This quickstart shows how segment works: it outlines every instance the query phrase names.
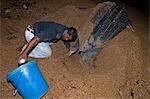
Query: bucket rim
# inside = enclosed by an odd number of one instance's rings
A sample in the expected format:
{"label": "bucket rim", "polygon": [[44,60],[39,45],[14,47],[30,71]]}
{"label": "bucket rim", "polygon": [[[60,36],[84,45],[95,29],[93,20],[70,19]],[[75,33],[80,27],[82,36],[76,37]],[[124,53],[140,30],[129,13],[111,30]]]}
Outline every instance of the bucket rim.
{"label": "bucket rim", "polygon": [[33,60],[29,61],[27,63],[23,64],[20,66],[9,72],[8,72],[7,76],[7,80],[10,81],[10,79],[12,79],[15,74],[19,71],[20,71],[27,66],[29,66],[26,64],[32,63],[37,64],[37,62]]}
{"label": "bucket rim", "polygon": [[44,93],[40,95],[40,99],[41,98],[49,91],[49,86],[47,84],[47,90],[46,88],[45,92],[42,92]]}

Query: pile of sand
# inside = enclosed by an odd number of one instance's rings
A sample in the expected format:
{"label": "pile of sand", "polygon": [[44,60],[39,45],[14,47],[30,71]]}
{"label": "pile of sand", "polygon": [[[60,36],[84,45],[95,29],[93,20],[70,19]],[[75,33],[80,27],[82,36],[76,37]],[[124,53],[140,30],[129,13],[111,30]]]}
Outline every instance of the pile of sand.
{"label": "pile of sand", "polygon": [[[67,52],[61,41],[52,46],[53,53],[51,57],[47,59],[33,59],[38,61],[38,65],[41,71],[49,85],[49,90],[47,94],[46,94],[48,98],[61,99],[65,98],[70,99],[92,99],[105,98],[103,99],[110,98],[137,98],[141,99],[142,98],[146,98],[150,97],[150,88],[146,78],[142,76],[145,75],[145,66],[143,62],[143,57],[142,42],[140,38],[137,34],[141,34],[138,32],[148,32],[146,31],[142,31],[142,29],[145,24],[141,23],[134,17],[137,14],[133,12],[129,13],[129,17],[133,17],[132,21],[136,24],[140,24],[135,29],[135,33],[127,29],[124,30],[118,35],[108,43],[105,46],[102,51],[97,57],[95,62],[96,68],[94,69],[85,64],[84,63],[79,55],[77,54],[69,58],[67,57],[63,58]],[[33,21],[36,19],[54,21],[63,24],[67,26],[73,26],[78,29],[81,46],[88,37],[92,29],[92,25],[90,21],[91,17],[95,12],[98,8],[102,6],[101,3],[93,8],[79,7],[71,5],[69,6],[65,6],[49,14],[43,14],[44,10],[47,13],[44,9],[39,10],[40,14],[33,13],[36,17]],[[16,61],[18,53],[14,50],[19,46],[15,44],[24,42],[23,34],[16,33],[10,34],[3,37],[4,41],[2,51],[3,62],[2,73],[7,74],[7,72],[17,67],[14,61]],[[12,98],[13,87],[6,82],[5,75],[1,77],[2,81],[2,93],[1,93],[4,98]],[[18,31],[23,31],[25,27],[23,24],[28,24],[31,22],[24,19],[15,25],[15,23],[12,19],[11,21],[7,20],[3,27],[3,31],[7,33],[5,29],[8,25],[14,27],[19,27],[19,23],[22,28]],[[17,38],[9,39],[4,39],[11,35],[15,35]],[[54,10],[53,8],[48,5],[49,9]],[[20,96],[18,95],[15,97],[20,98]],[[30,21],[33,18],[29,18]],[[38,5],[42,6],[41,4]]]}

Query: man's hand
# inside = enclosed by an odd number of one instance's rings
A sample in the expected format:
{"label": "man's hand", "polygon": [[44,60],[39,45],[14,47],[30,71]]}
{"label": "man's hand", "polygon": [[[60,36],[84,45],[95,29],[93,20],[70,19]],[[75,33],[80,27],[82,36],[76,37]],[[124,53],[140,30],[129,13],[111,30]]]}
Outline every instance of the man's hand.
{"label": "man's hand", "polygon": [[23,54],[20,55],[18,60],[18,64],[21,64],[26,62],[28,58],[28,55],[23,53]]}
{"label": "man's hand", "polygon": [[69,52],[69,56],[70,56],[76,52],[76,50],[70,50]]}
{"label": "man's hand", "polygon": [[67,56],[71,56],[73,54],[78,50],[74,48],[70,48],[68,54],[67,52]]}

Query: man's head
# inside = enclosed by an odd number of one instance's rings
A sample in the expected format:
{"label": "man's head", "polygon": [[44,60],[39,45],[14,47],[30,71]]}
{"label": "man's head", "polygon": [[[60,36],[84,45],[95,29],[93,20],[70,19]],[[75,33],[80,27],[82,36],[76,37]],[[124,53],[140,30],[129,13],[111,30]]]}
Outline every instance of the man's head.
{"label": "man's head", "polygon": [[75,28],[71,27],[67,28],[64,32],[63,36],[63,40],[68,41],[75,41],[77,37],[77,30]]}

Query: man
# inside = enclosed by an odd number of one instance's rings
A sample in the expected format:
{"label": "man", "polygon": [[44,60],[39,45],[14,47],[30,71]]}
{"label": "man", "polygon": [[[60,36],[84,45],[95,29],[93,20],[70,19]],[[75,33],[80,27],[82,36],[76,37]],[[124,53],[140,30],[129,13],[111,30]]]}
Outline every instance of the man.
{"label": "man", "polygon": [[[44,54],[50,56],[51,54],[50,43],[55,43],[60,40],[64,41],[66,48],[68,48],[69,52],[68,54],[71,55],[76,52],[79,48],[79,41],[76,28],[70,27],[69,28],[61,24],[55,23],[56,22],[38,21],[40,22],[36,22],[30,27],[29,25],[25,32],[25,36],[28,43],[22,50],[18,60],[18,64],[21,64],[21,60],[24,59],[25,63],[27,61],[28,57],[28,55],[32,57],[39,58],[43,58],[45,57]],[[46,53],[47,49],[48,49],[49,52]],[[74,44],[70,44],[73,42],[74,42]],[[44,52],[45,47],[46,49]],[[38,55],[39,54],[41,55]]]}

